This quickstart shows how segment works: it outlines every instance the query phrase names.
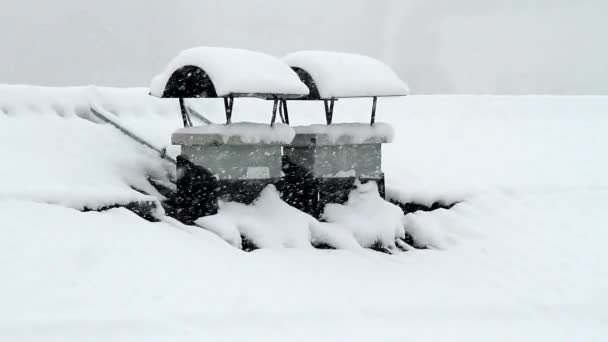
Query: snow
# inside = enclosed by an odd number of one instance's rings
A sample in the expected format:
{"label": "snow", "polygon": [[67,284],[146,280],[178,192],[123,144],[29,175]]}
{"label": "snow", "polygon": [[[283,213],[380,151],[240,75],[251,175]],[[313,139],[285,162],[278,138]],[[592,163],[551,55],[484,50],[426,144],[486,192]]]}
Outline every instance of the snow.
{"label": "snow", "polygon": [[151,94],[158,97],[162,96],[167,82],[175,71],[185,66],[195,66],[205,71],[213,83],[218,96],[224,96],[232,94],[267,94],[304,95],[308,94],[308,89],[291,69],[277,58],[263,53],[240,49],[217,47],[195,47],[181,52],[171,60],[162,73],[154,77],[150,86]]}
{"label": "snow", "polygon": [[[44,87],[24,85],[0,85],[0,116],[16,118],[30,118],[34,120],[41,117],[76,119],[80,118],[98,123],[102,123],[91,111],[91,106],[110,114],[110,117],[132,132],[144,137],[149,142],[160,150],[167,147],[169,156],[175,157],[179,152],[179,147],[171,145],[170,133],[183,126],[179,105],[177,99],[159,99],[148,95],[149,90],[145,88],[116,88],[89,86],[85,87]],[[192,117],[194,124],[202,124],[196,117]],[[192,104],[186,99],[187,105]]]}
{"label": "snow", "polygon": [[283,59],[289,66],[300,68],[309,73],[318,89],[320,97],[324,99],[347,97],[398,96],[407,95],[409,91],[408,86],[385,64],[371,57],[355,54],[324,51],[298,51],[287,55]]}
{"label": "snow", "polygon": [[[449,203],[462,200],[478,194],[499,189],[512,192],[527,192],[558,188],[565,189],[608,187],[608,152],[608,142],[604,135],[608,128],[608,96],[424,96],[416,95],[402,98],[382,98],[378,100],[377,119],[389,123],[395,131],[393,143],[383,145],[383,168],[388,196],[406,202],[412,201],[428,204],[438,201]],[[145,88],[120,89],[97,87],[60,88],[0,85],[0,118],[15,119],[9,123],[21,122],[14,129],[3,123],[3,155],[36,155],[39,146],[29,146],[31,152],[13,149],[16,136],[29,137],[32,133],[10,131],[26,129],[45,117],[58,122],[53,129],[68,129],[66,121],[83,119],[99,123],[89,110],[91,102],[110,112],[117,121],[161,149],[168,147],[168,155],[176,157],[180,146],[171,146],[171,133],[182,126],[178,102],[174,99],[159,99],[148,95]],[[336,104],[333,128],[341,123],[369,121],[370,100],[342,99]],[[298,126],[325,121],[323,107],[318,101],[290,101],[289,105],[291,125]],[[240,120],[267,124],[271,103],[256,99],[242,99],[236,104],[244,109],[239,112]],[[225,115],[222,101],[187,100],[188,105],[216,122],[223,122]],[[32,177],[21,177],[17,168],[2,171],[15,189],[22,189]],[[67,132],[71,136],[79,134],[80,145],[92,145],[90,137],[99,134],[93,125],[90,134]],[[126,141],[109,143],[117,147],[114,159],[129,160],[121,150]],[[57,148],[47,151],[48,157],[66,158]],[[52,145],[51,133],[61,137],[61,132],[44,132]],[[23,165],[37,164],[32,158]],[[75,164],[76,155],[66,164]],[[62,182],[69,182],[67,175]]]}
{"label": "snow", "polygon": [[474,197],[445,214],[416,213],[418,224],[438,226],[437,234],[455,235],[452,245],[442,250],[429,249],[389,255],[362,250],[356,252],[307,249],[271,249],[245,253],[231,247],[204,230],[188,231],[163,222],[151,224],[120,208],[101,213],[83,213],[57,206],[16,201],[0,201],[3,237],[0,241],[0,272],[4,275],[0,288],[0,335],[10,341],[56,340],[125,341],[178,339],[182,341],[219,340],[321,341],[334,340],[366,341],[372,339],[430,341],[445,340],[492,341],[601,341],[607,334],[608,274],[605,267],[608,214],[608,192],[600,189],[519,195],[489,194]]}
{"label": "snow", "polygon": [[[252,207],[223,202],[219,214],[198,222],[204,229],[182,225],[165,216],[157,223],[148,222],[123,209],[84,213],[77,210],[89,205],[148,197],[131,188],[146,186],[148,175],[161,176],[173,166],[161,163],[159,157],[93,117],[88,107],[98,104],[150,140],[160,136],[167,145],[171,134],[181,123],[176,101],[164,102],[145,95],[145,90],[110,90],[92,87],[59,89],[18,86],[0,86],[0,151],[4,161],[0,176],[0,333],[3,340],[24,341],[245,340],[333,340],[368,341],[372,339],[430,341],[604,341],[608,335],[608,273],[605,265],[608,216],[608,138],[608,97],[502,96],[414,96],[398,99],[378,99],[378,116],[395,127],[394,143],[383,145],[383,161],[390,195],[415,201],[460,200],[452,209],[402,215],[399,221],[406,232],[427,249],[388,255],[361,248],[360,243],[374,238],[355,234],[372,220],[383,223],[380,237],[387,240],[397,222],[394,208],[365,192],[356,191],[331,223],[318,222],[286,205],[270,187]],[[369,101],[341,100],[334,118],[344,121],[368,121]],[[290,103],[290,119],[297,125],[323,120],[322,106],[311,102]],[[247,100],[243,119],[267,121],[267,103]],[[231,246],[241,244],[241,232],[251,232],[256,242],[271,248],[246,253]],[[221,102],[192,103],[204,115],[224,117]],[[344,250],[318,250],[310,244],[338,246]]]}
{"label": "snow", "polygon": [[25,199],[51,203],[56,203],[79,209],[86,207],[93,209],[118,203],[124,204],[134,201],[157,201],[154,197],[144,195],[136,191],[132,187],[156,194],[146,179],[148,175],[164,179],[162,162],[140,146],[132,143],[123,135],[111,127],[97,124],[85,120],[42,116],[37,118],[33,117],[15,118],[0,117],[0,144],[3,158],[6,162],[0,170],[0,198]]}
{"label": "snow", "polygon": [[323,218],[326,222],[338,224],[351,232],[362,247],[371,247],[375,245],[385,246],[390,249],[395,249],[395,242],[397,238],[405,238],[403,224],[403,212],[399,207],[386,201],[380,197],[376,183],[372,181],[364,184],[356,182],[356,188],[350,192],[347,203],[341,204],[327,204],[324,209]]}
{"label": "snow", "polygon": [[217,136],[219,140],[225,144],[290,144],[295,135],[295,131],[288,125],[280,123],[276,123],[272,126],[268,124],[245,122],[239,122],[228,124],[212,124],[201,126],[183,127],[174,132],[172,139],[175,144],[192,145],[199,144],[204,141],[208,141],[209,136]]}
{"label": "snow", "polygon": [[464,200],[477,194],[499,190],[523,193],[559,189],[599,188],[608,186],[608,141],[605,137],[608,127],[608,97],[582,96],[578,97],[556,96],[413,96],[403,99],[387,99],[384,112],[378,116],[391,123],[397,132],[393,143],[383,145],[383,165],[387,178],[387,195],[402,200],[429,204],[435,201],[451,202]]}
{"label": "snow", "polygon": [[[382,146],[382,168],[386,176],[387,196],[406,202],[411,201],[429,205],[437,201],[448,203],[464,200],[478,194],[499,190],[525,193],[555,189],[608,188],[608,141],[605,133],[608,129],[608,96],[562,96],[540,95],[520,96],[470,95],[414,95],[400,98],[379,98],[376,119],[391,125],[395,132],[393,142]],[[371,99],[342,99],[336,104],[332,126],[339,123],[369,122]],[[289,101],[290,122],[293,127],[326,121],[323,104],[318,101]],[[241,120],[267,122],[267,105],[252,100],[243,104],[248,110],[243,112]],[[218,103],[208,103],[200,109],[211,118],[223,118],[223,107]]]}
{"label": "snow", "polygon": [[274,185],[269,185],[263,190],[258,198],[250,205],[233,202],[219,202],[218,214],[198,219],[196,224],[219,235],[235,246],[241,245],[240,236],[244,236],[258,248],[312,248],[309,226],[315,218],[294,208],[282,201]]}
{"label": "snow", "polygon": [[361,123],[339,123],[327,125],[321,124],[314,124],[303,126],[298,126],[294,127],[296,134],[309,134],[322,135],[326,136],[328,144],[345,144],[380,143],[391,142],[394,136],[394,132],[392,126],[386,123],[377,122],[372,125]]}
{"label": "snow", "polygon": [[[0,85],[0,150],[6,163],[0,170],[0,198],[20,199],[59,204],[78,209],[95,209],[116,204],[126,204],[130,202],[158,202],[157,198],[162,198],[147,181],[148,177],[167,179],[174,170],[154,153],[141,145],[132,141],[109,125],[105,125],[91,113],[91,107],[102,109],[127,128],[142,135],[160,148],[171,141],[166,129],[180,124],[179,107],[148,96],[143,88],[123,89],[84,87],[60,88]],[[141,190],[154,196],[145,195],[133,189]]]}
{"label": "snow", "polygon": [[251,205],[220,201],[218,214],[197,219],[195,223],[199,226],[214,233],[233,246],[243,248],[242,237],[245,237],[258,248],[274,248],[295,247],[326,246],[339,249],[359,250],[363,247],[382,247],[395,251],[395,239],[404,237],[403,214],[400,208],[383,200],[380,196],[375,181],[364,184],[357,183],[356,188],[350,193],[348,202],[343,205],[337,204],[327,204],[324,210],[323,218],[325,222],[321,222],[283,202],[273,185],[268,185]]}
{"label": "snow", "polygon": [[357,240],[351,231],[340,224],[321,222],[315,220],[310,223],[309,227],[311,234],[312,241],[313,246],[329,246],[337,249],[341,249],[353,251],[358,251],[362,249],[362,247]]}
{"label": "snow", "polygon": [[[240,249],[243,247],[241,233],[236,225],[229,215],[223,214],[218,214],[202,217],[196,220],[195,224],[202,228],[211,232],[234,247]],[[237,204],[233,204],[237,209],[245,207],[244,206]],[[226,205],[222,204],[222,208],[226,208]],[[228,208],[226,211],[230,211]],[[228,207],[230,207],[229,203]]]}

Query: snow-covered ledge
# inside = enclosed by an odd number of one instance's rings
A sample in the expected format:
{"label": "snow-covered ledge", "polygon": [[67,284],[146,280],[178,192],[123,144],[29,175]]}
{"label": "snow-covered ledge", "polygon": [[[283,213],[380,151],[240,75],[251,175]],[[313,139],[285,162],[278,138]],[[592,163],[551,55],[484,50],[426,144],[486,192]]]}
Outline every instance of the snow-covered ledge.
{"label": "snow-covered ledge", "polygon": [[179,129],[172,134],[172,143],[175,145],[184,145],[188,146],[197,145],[277,145],[290,144],[294,138],[296,133],[294,129],[285,124],[278,123],[272,126],[260,123],[240,122],[241,123],[223,124],[211,124],[202,126],[186,127]]}
{"label": "snow-covered ledge", "polygon": [[296,134],[290,145],[295,146],[303,146],[314,145],[318,146],[327,145],[348,145],[371,144],[379,144],[392,142],[394,135],[394,131],[391,125],[379,122],[372,125],[365,123],[342,123],[327,125],[321,124],[317,124],[305,126],[297,126],[293,128]]}

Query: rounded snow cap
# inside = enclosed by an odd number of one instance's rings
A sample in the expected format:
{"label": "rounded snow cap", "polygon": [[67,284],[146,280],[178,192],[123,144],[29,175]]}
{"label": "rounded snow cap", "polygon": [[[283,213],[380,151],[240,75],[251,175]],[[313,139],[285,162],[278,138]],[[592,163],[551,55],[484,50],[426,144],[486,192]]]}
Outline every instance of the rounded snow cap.
{"label": "rounded snow cap", "polygon": [[371,57],[355,54],[324,51],[298,51],[287,55],[283,59],[298,75],[303,82],[308,86],[310,93],[305,99],[323,99],[357,97],[371,97],[404,96],[409,94],[409,87],[396,74],[392,69],[382,62]]}
{"label": "rounded snow cap", "polygon": [[248,50],[217,47],[195,47],[181,52],[173,59],[169,63],[163,72],[153,78],[150,87],[150,94],[159,97],[213,97],[244,96],[270,98],[274,97],[283,98],[289,98],[300,97],[308,94],[308,89],[293,70],[278,58],[262,53]]}

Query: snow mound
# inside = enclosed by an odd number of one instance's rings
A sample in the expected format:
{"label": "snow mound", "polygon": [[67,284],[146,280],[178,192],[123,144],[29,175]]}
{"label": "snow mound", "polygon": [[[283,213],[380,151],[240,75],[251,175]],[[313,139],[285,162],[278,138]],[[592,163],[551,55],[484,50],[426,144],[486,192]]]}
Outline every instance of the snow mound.
{"label": "snow mound", "polygon": [[261,192],[258,199],[249,205],[233,202],[219,202],[219,212],[215,215],[198,219],[196,224],[213,232],[219,233],[218,235],[227,237],[231,244],[239,246],[240,242],[237,236],[244,236],[258,248],[311,248],[311,235],[309,227],[314,218],[290,206],[281,200],[279,194],[274,186],[270,185]]}
{"label": "snow mound", "polygon": [[213,83],[218,96],[224,96],[232,94],[270,94],[303,95],[308,94],[308,89],[288,66],[278,59],[272,56],[258,52],[240,49],[216,47],[195,47],[181,52],[170,62],[162,73],[153,78],[150,86],[151,94],[158,97],[162,96],[167,82],[175,71],[185,66],[195,66],[205,71]]}
{"label": "snow mound", "polygon": [[608,191],[590,190],[507,196],[476,197],[450,211],[452,217],[434,222],[437,211],[425,214],[424,221],[454,232],[464,226],[477,237],[462,238],[445,250],[419,250],[393,255],[376,253],[306,249],[260,250],[244,254],[203,229],[179,229],[164,222],[150,223],[123,209],[86,213],[51,205],[14,201],[0,201],[2,224],[0,244],[0,331],[5,341],[165,341],[169,340],[204,341],[284,340],[305,341],[370,341],[374,340],[401,341],[408,339],[418,341],[602,341],[607,334],[608,275],[606,268],[608,229]]}
{"label": "snow mound", "polygon": [[304,126],[298,126],[294,127],[296,134],[305,134],[326,135],[329,143],[334,144],[361,144],[367,142],[392,142],[394,135],[394,131],[391,125],[384,123],[378,122],[373,125],[361,123],[337,123],[329,125],[321,124],[315,124]]}
{"label": "snow mound", "polygon": [[[181,118],[179,105],[177,99],[160,99],[149,95],[149,90],[145,88],[116,88],[89,86],[79,87],[47,87],[24,85],[0,85],[0,116],[19,119],[29,118],[33,120],[44,117],[49,118],[84,119],[97,123],[106,124],[92,113],[91,108],[101,111],[130,131],[140,136],[160,150],[167,148],[167,154],[174,158],[179,154],[179,147],[171,146],[170,133],[183,126]],[[204,124],[193,115],[192,119],[195,124]]]}
{"label": "snow mound", "polygon": [[[59,88],[14,85],[0,85],[0,152],[7,161],[0,170],[0,198],[20,199],[59,204],[78,209],[97,209],[118,204],[123,205],[133,202],[155,202],[162,197],[147,181],[148,177],[166,180],[175,169],[160,159],[158,155],[129,138],[94,115],[91,108],[97,108],[128,129],[143,137],[160,149],[170,143],[170,135],[166,130],[181,125],[178,103],[172,103],[149,96],[144,88],[121,89],[89,87],[77,87]],[[140,190],[153,196],[144,195]]]}
{"label": "snow mound", "polygon": [[135,144],[115,129],[107,125],[99,125],[83,119],[42,116],[40,117],[10,118],[0,117],[0,146],[3,157],[8,162],[0,168],[0,198],[23,199],[59,204],[78,209],[95,209],[110,205],[146,201],[157,201],[154,197],[144,195],[134,189],[139,189],[151,194],[158,194],[147,180],[148,175],[161,179],[165,178],[165,165],[161,160],[139,145]]}
{"label": "snow mound", "polygon": [[[448,249],[456,245],[469,238],[477,236],[479,233],[463,222],[467,219],[467,215],[461,215],[461,213],[470,211],[471,206],[467,202],[457,204],[449,210],[445,209],[438,209],[430,212],[420,211],[407,214],[403,219],[403,223],[406,233],[413,237],[415,247],[441,249]],[[505,199],[499,199],[496,203],[499,203]]]}
{"label": "snow mound", "polygon": [[316,220],[310,223],[310,228],[312,239],[312,244],[317,247],[328,246],[334,248],[354,251],[361,250],[362,247],[354,236],[352,232],[348,229],[339,224],[335,223],[320,222]]}
{"label": "snow mound", "polygon": [[[199,226],[214,233],[235,247],[243,249],[243,237],[258,248],[278,248],[289,247],[294,248],[327,247],[354,251],[367,247],[382,246],[390,249],[395,247],[395,239],[404,237],[401,221],[402,213],[399,208],[381,199],[378,193],[376,183],[365,183],[353,191],[349,197],[349,202],[344,205],[332,204],[326,206],[327,222],[320,222],[311,216],[292,207],[283,201],[273,184],[266,187],[255,202],[250,205],[232,202],[219,202],[219,210],[218,214],[200,218],[194,222]],[[351,217],[356,210],[358,216]],[[359,220],[364,217],[364,221]]]}
{"label": "snow mound", "polygon": [[[230,211],[230,209],[225,209],[223,214],[219,214],[203,217],[196,220],[195,224],[215,234],[222,239],[238,249],[242,249],[242,240],[241,233],[235,222],[231,221],[229,214],[225,213]],[[224,204],[223,208],[227,208]]]}
{"label": "snow mound", "polygon": [[289,144],[293,139],[296,133],[288,124],[276,123],[272,126],[268,124],[245,122],[239,122],[228,124],[212,124],[201,126],[185,127],[179,129],[173,133],[172,140],[175,144],[190,145],[200,143],[197,139],[197,135],[204,135],[206,141],[209,135],[216,135],[220,141],[226,144],[234,143],[239,144]]}
{"label": "snow mound", "polygon": [[320,97],[326,99],[332,98],[349,97],[394,96],[407,95],[409,91],[408,87],[386,64],[367,56],[353,54],[323,51],[299,51],[287,55],[283,59],[289,66],[303,69],[312,77],[319,92]]}
{"label": "snow mound", "polygon": [[371,181],[363,184],[357,182],[356,189],[350,192],[349,197],[347,202],[343,204],[326,204],[322,217],[326,222],[338,224],[349,230],[354,236],[361,246],[366,247],[371,247],[378,245],[386,247],[390,249],[394,249],[396,239],[405,237],[402,220],[403,214],[402,210],[397,206],[390,203],[381,198],[378,192],[377,184]]}

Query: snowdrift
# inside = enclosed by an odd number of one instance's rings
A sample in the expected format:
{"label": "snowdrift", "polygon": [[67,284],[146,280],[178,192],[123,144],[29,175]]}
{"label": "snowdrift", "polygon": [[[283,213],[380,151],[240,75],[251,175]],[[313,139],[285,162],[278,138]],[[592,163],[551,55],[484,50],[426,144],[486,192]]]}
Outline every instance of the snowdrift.
{"label": "snowdrift", "polygon": [[[525,192],[557,189],[578,189],[608,186],[608,152],[608,140],[604,137],[608,128],[608,97],[581,96],[577,97],[545,96],[411,96],[406,98],[380,99],[378,103],[378,118],[391,124],[395,132],[378,127],[393,142],[384,146],[383,161],[388,196],[403,203],[411,202],[428,205],[438,202],[448,204],[464,200],[477,194],[495,191]],[[19,199],[61,204],[78,209],[93,209],[136,201],[154,201],[164,198],[147,182],[149,177],[167,180],[173,176],[174,166],[160,159],[157,153],[128,138],[109,125],[102,124],[90,108],[96,108],[169,155],[176,156],[179,148],[170,145],[171,134],[181,126],[177,100],[152,98],[144,88],[123,89],[94,87],[57,88],[2,85],[0,91],[0,151],[7,162],[0,172],[0,198]],[[316,102],[296,101],[290,105],[292,126],[323,122],[322,105]],[[334,117],[337,122],[368,121],[368,101],[342,99],[337,103]],[[240,120],[265,123],[271,102],[243,98],[238,104],[244,108]],[[187,103],[190,108],[213,121],[222,122],[224,114],[222,101],[190,99]]]}
{"label": "snowdrift", "polygon": [[[405,99],[378,101],[378,118],[395,126],[394,143],[386,145],[383,163],[390,195],[405,201],[462,201],[451,209],[401,215],[399,222],[387,219],[385,234],[398,225],[419,243],[431,248],[393,255],[375,253],[361,247],[373,239],[363,234],[381,202],[342,206],[326,211],[326,222],[309,221],[307,216],[292,214],[271,191],[251,207],[225,203],[219,214],[199,222],[211,231],[182,225],[160,214],[161,222],[151,223],[122,208],[99,212],[78,211],[113,202],[161,198],[141,194],[149,187],[147,177],[167,177],[172,168],[156,154],[97,120],[89,108],[97,106],[160,148],[169,145],[171,133],[181,125],[177,101],[152,99],[144,89],[0,87],[0,152],[4,161],[0,170],[0,336],[7,340],[147,340],[344,340],[355,341],[384,340],[601,341],[607,336],[608,275],[605,270],[608,217],[608,152],[608,97],[411,96]],[[266,242],[271,248],[245,253],[226,244],[242,243],[241,232],[263,230],[297,231]],[[299,102],[291,107],[293,125],[323,122],[323,110],[320,104]],[[336,121],[367,120],[369,103],[341,100],[336,104]],[[243,99],[243,121],[265,122],[271,103]],[[188,105],[220,123],[224,116],[222,103],[189,101]],[[328,243],[346,250],[326,251],[298,243],[306,238],[316,245]]]}
{"label": "snowdrift", "polygon": [[608,210],[607,191],[564,191],[557,193],[477,196],[449,211],[410,214],[418,229],[433,229],[432,242],[443,250],[418,250],[393,256],[365,251],[329,251],[313,249],[267,249],[246,253],[229,247],[212,234],[200,229],[191,232],[164,222],[150,223],[123,209],[84,213],[58,206],[19,201],[0,201],[2,224],[0,271],[4,277],[0,287],[0,332],[6,340],[114,340],[118,341],[179,339],[184,341],[257,339],[283,341],[338,340],[368,341],[378,337],[391,340],[434,341],[444,339],[486,341],[543,341],[602,340],[608,332],[603,319],[606,314],[608,279],[605,269]]}
{"label": "snowdrift", "polygon": [[[0,199],[20,199],[59,204],[78,209],[96,209],[119,204],[125,205],[132,202],[155,202],[161,197],[147,180],[148,176],[166,180],[172,171],[170,166],[149,150],[128,138],[113,127],[104,124],[92,113],[91,108],[103,109],[109,115],[144,137],[161,149],[170,144],[170,135],[166,135],[167,131],[180,126],[180,120],[173,115],[178,103],[163,102],[146,95],[145,89],[119,89],[90,87],[52,88],[25,86],[0,86],[0,150],[5,161],[0,171]],[[147,196],[143,192],[156,196]]]}
{"label": "snowdrift", "polygon": [[362,184],[358,183],[356,189],[352,190],[345,204],[327,204],[322,222],[284,202],[274,186],[270,185],[263,190],[257,200],[250,205],[227,202],[220,202],[218,214],[200,218],[195,222],[198,226],[215,233],[230,244],[240,249],[251,250],[259,248],[307,248],[314,247],[356,250],[362,248],[372,248],[390,253],[397,251],[396,241],[405,237],[403,222],[404,216],[400,208],[382,199],[374,182]]}

